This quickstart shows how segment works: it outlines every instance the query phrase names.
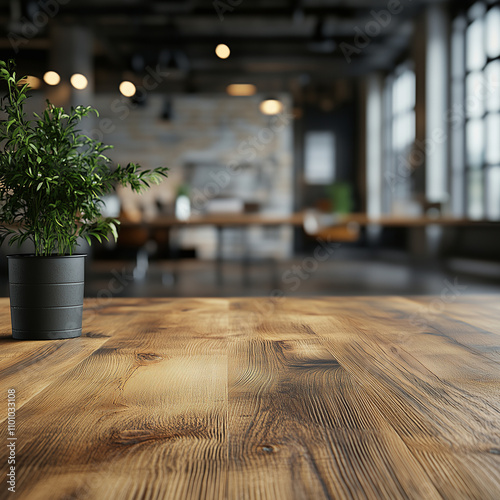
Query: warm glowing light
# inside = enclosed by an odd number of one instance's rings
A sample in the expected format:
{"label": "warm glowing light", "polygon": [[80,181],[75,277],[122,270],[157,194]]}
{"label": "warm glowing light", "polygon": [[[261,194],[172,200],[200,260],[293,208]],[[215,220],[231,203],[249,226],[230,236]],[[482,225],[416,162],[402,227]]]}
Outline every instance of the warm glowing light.
{"label": "warm glowing light", "polygon": [[43,79],[47,85],[55,85],[59,84],[61,79],[60,78],[59,74],[54,71],[48,71],[44,74]]}
{"label": "warm glowing light", "polygon": [[234,96],[250,96],[255,94],[257,90],[255,85],[251,84],[232,84],[228,85],[226,90],[229,95]]}
{"label": "warm glowing light", "polygon": [[82,90],[86,88],[88,84],[88,80],[85,76],[81,74],[76,73],[71,76],[70,81],[72,85],[75,89]]}
{"label": "warm glowing light", "polygon": [[216,46],[215,52],[218,57],[222,59],[226,59],[228,58],[230,54],[230,50],[228,46],[224,44],[220,44]]}
{"label": "warm glowing light", "polygon": [[283,105],[279,100],[273,99],[267,99],[263,101],[260,104],[259,108],[262,113],[268,115],[275,115],[280,113],[283,109]]}
{"label": "warm glowing light", "polygon": [[41,85],[41,81],[39,78],[29,75],[19,81],[19,84],[22,85],[28,84],[29,87],[33,89],[38,89]]}
{"label": "warm glowing light", "polygon": [[136,91],[136,87],[132,82],[128,81],[122,81],[119,86],[119,89],[122,95],[126,97],[131,97],[135,95]]}

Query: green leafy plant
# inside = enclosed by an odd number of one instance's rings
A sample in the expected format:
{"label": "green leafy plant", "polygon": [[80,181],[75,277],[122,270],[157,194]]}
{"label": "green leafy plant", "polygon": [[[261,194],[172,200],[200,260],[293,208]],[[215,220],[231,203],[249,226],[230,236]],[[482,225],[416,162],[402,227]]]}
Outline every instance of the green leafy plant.
{"label": "green leafy plant", "polygon": [[100,197],[113,191],[118,184],[130,187],[138,193],[152,183],[158,184],[167,174],[167,167],[159,167],[152,170],[141,170],[139,165],[130,162],[127,166],[113,166],[105,153],[112,148],[81,133],[76,127],[82,118],[99,112],[89,106],[77,106],[68,113],[47,101],[47,106],[41,115],[34,113],[34,120],[28,120],[24,111],[24,104],[28,96],[29,84],[23,84],[24,77],[17,80],[13,61],[0,61],[0,80],[6,82],[8,90],[0,105],[0,110],[4,115],[0,123],[0,142],[4,144],[0,157],[0,244],[10,235],[9,244],[22,243],[29,239],[34,243],[35,255],[72,254],[80,237],[85,238],[90,245],[92,236],[100,242],[111,234],[117,239],[117,220],[100,216],[103,205]]}

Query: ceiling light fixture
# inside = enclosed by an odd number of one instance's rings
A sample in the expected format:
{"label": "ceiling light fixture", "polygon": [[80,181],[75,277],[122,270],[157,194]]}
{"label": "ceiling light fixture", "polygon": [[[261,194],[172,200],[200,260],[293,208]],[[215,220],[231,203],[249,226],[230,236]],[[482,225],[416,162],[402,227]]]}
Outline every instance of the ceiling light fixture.
{"label": "ceiling light fixture", "polygon": [[136,92],[136,87],[132,82],[128,81],[122,81],[119,86],[119,90],[122,95],[126,97],[132,97]]}
{"label": "ceiling light fixture", "polygon": [[251,96],[255,94],[257,90],[255,85],[251,84],[229,84],[226,89],[227,93],[232,96]]}
{"label": "ceiling light fixture", "polygon": [[61,79],[59,75],[59,74],[54,71],[48,71],[44,74],[43,79],[47,85],[55,85],[59,84]]}
{"label": "ceiling light fixture", "polygon": [[260,103],[259,108],[262,113],[266,115],[275,115],[281,113],[283,110],[283,106],[282,102],[276,99],[272,98],[268,98]]}
{"label": "ceiling light fixture", "polygon": [[221,59],[226,59],[228,58],[230,54],[230,50],[228,46],[224,44],[218,44],[215,50],[216,55]]}
{"label": "ceiling light fixture", "polygon": [[41,85],[41,80],[38,78],[34,76],[29,75],[27,76],[21,80],[19,82],[20,85],[24,85],[26,84],[32,89],[38,89]]}
{"label": "ceiling light fixture", "polygon": [[76,73],[71,76],[70,81],[73,87],[78,90],[82,90],[86,88],[88,84],[88,80],[87,79],[84,75],[77,73]]}

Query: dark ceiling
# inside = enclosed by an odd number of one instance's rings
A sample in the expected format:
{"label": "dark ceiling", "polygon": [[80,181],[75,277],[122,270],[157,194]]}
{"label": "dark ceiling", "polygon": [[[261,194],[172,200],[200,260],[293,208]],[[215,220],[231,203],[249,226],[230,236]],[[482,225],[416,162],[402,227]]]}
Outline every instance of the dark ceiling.
{"label": "dark ceiling", "polygon": [[[3,0],[0,5],[0,24],[2,31],[0,54],[2,58],[15,56],[11,42],[17,43],[19,64],[41,72],[47,68],[51,44],[51,27],[57,23],[61,25],[84,24],[94,32],[94,58],[97,88],[104,88],[127,70],[140,71],[145,65],[162,64],[170,68],[184,86],[203,86],[210,89],[217,89],[231,81],[251,81],[275,90],[288,87],[293,79],[303,79],[320,83],[358,75],[376,68],[390,68],[408,49],[416,19],[426,1],[412,0],[113,0]],[[213,54],[217,43],[225,43],[231,48],[231,56],[226,60],[220,60]],[[45,19],[40,12],[49,9],[49,4],[54,8],[33,34],[26,32],[27,25],[35,19]],[[387,8],[399,5],[400,13],[389,14]],[[365,39],[355,37],[364,32]]]}

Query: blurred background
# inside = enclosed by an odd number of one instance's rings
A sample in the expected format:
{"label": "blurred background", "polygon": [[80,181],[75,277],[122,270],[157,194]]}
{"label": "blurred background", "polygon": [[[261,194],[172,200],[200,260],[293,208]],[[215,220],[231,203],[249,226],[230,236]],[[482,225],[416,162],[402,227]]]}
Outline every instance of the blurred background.
{"label": "blurred background", "polygon": [[[120,240],[78,249],[88,254],[86,295],[106,300],[113,296],[183,296],[441,294],[451,298],[461,293],[500,293],[500,1],[369,0],[1,0],[0,5],[0,58],[15,58],[19,73],[27,74],[33,91],[27,110],[40,112],[47,98],[59,105],[93,105],[101,116],[81,123],[85,134],[116,147],[109,154],[115,163],[136,162],[147,168],[163,165],[170,167],[169,179],[140,197],[123,188],[105,199],[105,214],[121,219]],[[19,248],[2,247],[0,295],[8,296],[5,254],[19,252]]]}

